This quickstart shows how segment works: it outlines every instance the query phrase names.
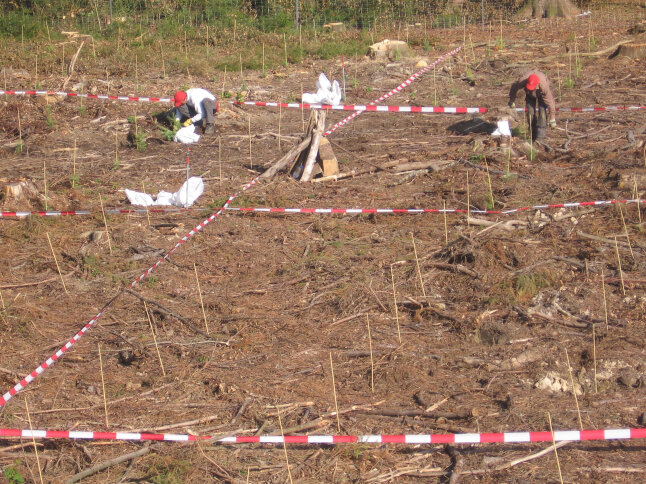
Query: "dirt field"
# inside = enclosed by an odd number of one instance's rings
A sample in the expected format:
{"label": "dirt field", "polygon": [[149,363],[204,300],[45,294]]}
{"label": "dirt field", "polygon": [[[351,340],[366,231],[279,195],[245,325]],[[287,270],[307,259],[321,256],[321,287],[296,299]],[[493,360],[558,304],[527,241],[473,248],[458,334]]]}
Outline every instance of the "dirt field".
{"label": "dirt field", "polygon": [[[2,199],[4,210],[92,210],[92,216],[0,218],[2,317],[0,321],[0,391],[4,393],[63,345],[117,295],[104,314],[61,360],[1,408],[0,427],[28,429],[139,431],[231,435],[298,433],[350,435],[538,431],[553,429],[644,427],[646,297],[644,211],[633,204],[520,212],[509,215],[422,214],[418,215],[223,214],[186,242],[131,291],[121,292],[185,235],[298,141],[308,112],[226,104],[216,120],[218,133],[190,147],[190,173],[204,177],[206,187],[193,212],[107,216],[108,238],[100,207],[129,208],[123,190],[176,191],[185,179],[186,146],[164,140],[153,115],[169,107],[145,103],[7,96],[0,103],[0,178],[4,181],[33,180],[41,194],[29,206]],[[633,198],[646,187],[645,111],[561,112],[533,162],[517,137],[509,159],[495,137],[463,130],[466,122],[496,120],[496,108],[486,115],[364,113],[329,137],[344,172],[390,161],[451,160],[441,172],[377,172],[335,182],[302,184],[282,173],[243,192],[232,205],[242,207],[428,208],[485,209],[505,210],[539,204]],[[496,34],[476,28],[429,32],[430,52],[417,47],[410,56],[391,62],[347,58],[347,103],[369,103],[416,72],[418,59],[432,60],[468,39],[464,51],[387,101],[395,104],[462,106],[506,107],[509,85],[526,67],[541,67],[552,79],[560,107],[646,105],[644,60],[588,54],[590,28],[594,28],[595,53],[622,41],[642,13],[639,9],[610,21],[546,22],[505,27],[503,48],[496,48]],[[559,482],[555,452],[516,465],[513,461],[550,448],[550,444],[432,446],[353,444],[325,446],[216,445],[152,442],[147,454],[90,476],[86,482],[285,482],[292,478],[301,482],[456,482]],[[646,472],[643,441],[573,442],[557,449],[564,482],[637,482]],[[37,453],[45,482],[61,482],[78,472],[148,445],[134,442],[42,440]],[[247,100],[292,102],[313,88],[319,72],[341,80],[341,60],[313,61],[268,75],[245,71],[243,82],[229,76],[225,89],[235,92],[245,83]],[[110,94],[169,97],[187,83],[220,93],[223,87],[206,79],[162,78],[157,70],[139,70],[139,90],[133,77],[110,78]],[[39,481],[36,456],[30,440],[5,439],[0,442],[0,465],[8,482]],[[84,92],[107,93],[99,62],[74,76],[68,86],[85,81]],[[574,39],[583,66],[571,89],[563,85],[576,65],[564,52],[574,52]],[[147,138],[147,150],[139,152],[131,142],[134,116]],[[8,89],[32,87],[32,80],[7,71]],[[62,77],[41,78],[43,89],[60,90]],[[157,352],[143,300],[155,325]],[[330,112],[328,125],[350,113]],[[104,411],[102,365],[107,406]]]}

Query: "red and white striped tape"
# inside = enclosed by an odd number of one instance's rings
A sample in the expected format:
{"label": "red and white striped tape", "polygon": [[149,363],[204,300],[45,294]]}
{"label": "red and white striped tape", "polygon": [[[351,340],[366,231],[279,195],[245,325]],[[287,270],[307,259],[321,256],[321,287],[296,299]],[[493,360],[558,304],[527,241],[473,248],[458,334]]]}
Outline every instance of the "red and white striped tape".
{"label": "red and white striped tape", "polygon": [[[53,355],[26,376],[11,389],[0,397],[0,409],[17,393],[24,388],[46,370],[50,367],[85,334],[123,292],[123,289],[115,296],[86,324],[62,347]],[[241,190],[230,196],[226,203],[220,209],[198,225],[176,243],[176,245],[172,248],[153,265],[135,280],[130,283],[129,287],[132,288],[144,279],[155,269],[160,265],[185,242],[194,235],[200,231],[209,223],[221,214],[241,192],[245,191],[256,183],[260,177],[258,176],[245,185]]]}
{"label": "red and white striped tape", "polygon": [[[441,56],[426,67],[415,73],[395,88],[370,103],[370,105],[375,105],[399,92],[409,85],[415,80],[439,63],[450,56],[454,55],[462,49],[462,45]],[[358,116],[365,111],[355,111],[354,113],[338,122],[325,132],[323,136],[328,136],[339,128]]]}
{"label": "red and white striped tape", "polygon": [[249,105],[267,107],[332,110],[345,111],[390,112],[423,113],[445,113],[452,114],[475,113],[486,113],[488,108],[480,107],[465,107],[435,106],[408,106],[404,105],[400,106],[352,105],[305,104],[296,103],[263,102],[257,101],[245,101],[241,102],[233,102],[233,104],[242,105]]}
{"label": "red and white striped tape", "polygon": [[[485,107],[420,106],[375,106],[377,100],[368,105],[336,105],[289,103],[250,101],[239,102],[231,100],[231,104],[244,105],[251,105],[269,107],[294,108],[302,109],[349,110],[359,112],[394,112],[459,114],[468,113],[486,113],[489,109]],[[58,96],[108,100],[169,103],[173,101],[171,98],[127,96],[79,93],[59,91],[35,90],[0,90],[0,95],[46,96]],[[612,105],[610,106],[584,107],[557,107],[556,110],[562,112],[590,112],[620,110],[646,110],[646,105]],[[427,67],[431,67],[452,53],[447,54]],[[526,111],[526,108],[518,107],[516,111]]]}
{"label": "red and white striped tape", "polygon": [[168,103],[174,101],[170,98],[145,97],[131,96],[121,96],[109,95],[95,94],[79,93],[59,91],[35,90],[0,90],[0,95],[12,95],[35,96],[41,95],[44,96],[57,96],[76,97],[94,99],[129,101],[150,102],[161,102]]}
{"label": "red and white striped tape", "polygon": [[182,442],[211,440],[215,443],[228,444],[256,443],[275,444],[331,444],[354,443],[391,444],[448,444],[517,443],[576,441],[588,441],[625,440],[646,438],[646,428],[629,428],[594,430],[575,430],[530,432],[478,433],[446,434],[412,434],[390,435],[383,434],[369,435],[295,435],[233,436],[221,438],[213,436],[200,436],[189,434],[170,434],[111,432],[72,431],[37,430],[0,428],[0,437],[10,437],[52,439],[116,440],[139,441],[177,441]]}
{"label": "red and white striped tape", "polygon": [[[646,204],[646,199],[628,199],[620,200],[608,200],[561,203],[529,206],[505,210],[455,209],[398,209],[378,208],[374,209],[366,208],[285,208],[263,207],[222,207],[227,211],[264,213],[305,214],[390,214],[467,213],[485,215],[504,215],[533,210],[545,210],[550,209],[613,205],[614,204],[631,204],[635,203]],[[95,212],[88,210],[80,210],[78,211],[35,211],[13,212],[0,212],[0,218],[7,218],[11,217],[20,218],[30,216],[59,216],[90,215]],[[120,214],[169,213],[206,210],[203,208],[171,208],[167,209],[105,209],[106,214]]]}

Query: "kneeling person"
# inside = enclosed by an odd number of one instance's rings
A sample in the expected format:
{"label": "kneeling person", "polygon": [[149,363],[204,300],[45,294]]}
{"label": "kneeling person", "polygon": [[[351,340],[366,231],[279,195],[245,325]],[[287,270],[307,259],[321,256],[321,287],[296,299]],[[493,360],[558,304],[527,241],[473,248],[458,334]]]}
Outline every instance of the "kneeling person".
{"label": "kneeling person", "polygon": [[185,91],[176,91],[173,99],[175,107],[175,116],[183,126],[188,126],[192,124],[201,125],[203,129],[203,133],[207,135],[214,133],[214,114],[218,109],[218,105],[217,98],[207,90],[200,88],[192,88]]}
{"label": "kneeling person", "polygon": [[527,111],[527,117],[531,127],[531,135],[533,140],[540,140],[545,138],[547,125],[547,110],[549,110],[550,119],[549,123],[552,128],[556,127],[556,122],[555,115],[556,109],[554,96],[551,89],[549,80],[543,72],[536,70],[532,70],[522,75],[512,84],[509,94],[509,107],[515,107],[515,100],[517,92],[523,88],[525,92],[525,99]]}

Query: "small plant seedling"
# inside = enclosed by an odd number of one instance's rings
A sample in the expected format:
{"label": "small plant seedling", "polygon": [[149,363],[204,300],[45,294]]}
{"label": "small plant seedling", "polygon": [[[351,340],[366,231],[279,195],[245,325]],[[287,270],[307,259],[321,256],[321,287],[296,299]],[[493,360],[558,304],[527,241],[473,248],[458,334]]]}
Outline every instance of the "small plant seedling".
{"label": "small plant seedling", "polygon": [[50,105],[46,105],[46,112],[47,116],[46,123],[48,127],[50,130],[54,128],[55,122],[52,116],[52,110]]}
{"label": "small plant seedling", "polygon": [[82,116],[83,116],[86,110],[86,107],[82,105],[80,105],[78,109],[79,111],[79,115]]}
{"label": "small plant seedling", "polygon": [[127,121],[131,124],[135,123],[136,119],[135,116],[128,116]]}
{"label": "small plant seedling", "polygon": [[137,150],[140,151],[145,151],[147,147],[146,138],[146,134],[141,131],[137,131],[134,136],[134,142]]}
{"label": "small plant seedling", "polygon": [[244,97],[243,93],[239,91],[239,92],[236,93],[236,97],[235,98],[237,102],[242,102],[244,101]]}
{"label": "small plant seedling", "polygon": [[428,39],[424,39],[423,48],[426,52],[430,51],[430,43]]}
{"label": "small plant seedling", "polygon": [[573,88],[574,86],[574,80],[570,78],[568,78],[564,80],[563,85],[564,87],[569,88]]}
{"label": "small plant seedling", "polygon": [[80,185],[80,176],[77,174],[70,176],[70,184],[73,189]]}
{"label": "small plant seedling", "polygon": [[[4,476],[7,481],[12,484],[21,484],[25,482],[25,481],[19,470],[12,466],[10,466],[4,469]],[[21,461],[16,461],[17,464]]]}
{"label": "small plant seedling", "polygon": [[226,99],[232,98],[233,96],[233,94],[229,91],[225,91],[222,93],[222,97]]}

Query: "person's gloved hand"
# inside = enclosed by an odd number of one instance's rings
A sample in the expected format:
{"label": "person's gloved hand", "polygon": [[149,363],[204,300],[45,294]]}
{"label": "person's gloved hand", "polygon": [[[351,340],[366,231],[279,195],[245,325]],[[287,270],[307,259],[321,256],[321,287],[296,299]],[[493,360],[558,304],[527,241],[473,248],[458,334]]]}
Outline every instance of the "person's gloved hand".
{"label": "person's gloved hand", "polygon": [[516,107],[515,102],[511,101],[508,104],[508,105],[510,108],[514,108]]}
{"label": "person's gloved hand", "polygon": [[557,120],[554,119],[550,120],[549,124],[551,128],[555,128],[556,126],[556,121]]}
{"label": "person's gloved hand", "polygon": [[189,126],[194,123],[193,122],[191,118],[188,119],[181,124],[185,127]]}

